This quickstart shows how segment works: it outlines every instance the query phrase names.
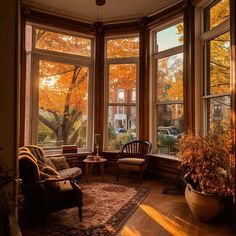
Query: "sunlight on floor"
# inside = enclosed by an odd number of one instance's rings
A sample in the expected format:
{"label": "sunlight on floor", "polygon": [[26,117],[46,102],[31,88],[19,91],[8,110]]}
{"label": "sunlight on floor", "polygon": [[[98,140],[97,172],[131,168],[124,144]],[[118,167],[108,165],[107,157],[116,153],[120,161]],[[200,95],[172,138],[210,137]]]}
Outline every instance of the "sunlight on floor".
{"label": "sunlight on floor", "polygon": [[121,234],[119,235],[124,236],[141,236],[141,233],[139,231],[130,229],[128,226],[125,226],[122,230]]}
{"label": "sunlight on floor", "polygon": [[184,232],[180,225],[176,222],[170,219],[164,215],[159,212],[155,209],[154,208],[144,204],[143,204],[139,206],[141,207],[140,208],[147,214],[155,221],[171,234],[177,236],[186,236],[190,235],[186,232]]}
{"label": "sunlight on floor", "polygon": [[196,228],[197,231],[197,227],[185,220],[177,216],[175,216],[176,219],[180,221],[184,224],[190,226],[188,227]]}

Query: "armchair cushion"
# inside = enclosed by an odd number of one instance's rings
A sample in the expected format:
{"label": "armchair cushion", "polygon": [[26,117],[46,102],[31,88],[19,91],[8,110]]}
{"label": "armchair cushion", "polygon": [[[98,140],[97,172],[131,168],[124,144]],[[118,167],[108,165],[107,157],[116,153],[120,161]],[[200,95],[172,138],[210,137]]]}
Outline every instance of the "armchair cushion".
{"label": "armchair cushion", "polygon": [[119,164],[123,164],[138,165],[143,165],[145,163],[145,159],[137,158],[122,158],[118,159],[117,163]]}
{"label": "armchair cushion", "polygon": [[59,156],[61,157],[51,157],[49,158],[50,160],[56,168],[58,171],[69,168],[69,165],[66,160],[64,156]]}
{"label": "armchair cushion", "polygon": [[71,168],[60,170],[58,172],[61,178],[75,178],[81,175],[82,173],[82,172],[81,168],[77,167],[72,167],[74,168]]}

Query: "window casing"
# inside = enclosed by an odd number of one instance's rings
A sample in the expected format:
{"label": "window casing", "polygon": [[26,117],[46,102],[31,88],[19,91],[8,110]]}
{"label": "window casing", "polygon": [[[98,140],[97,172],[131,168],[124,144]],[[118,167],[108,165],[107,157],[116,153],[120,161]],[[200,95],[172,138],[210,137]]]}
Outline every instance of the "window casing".
{"label": "window casing", "polygon": [[92,132],[93,118],[92,104],[93,100],[92,89],[93,65],[94,61],[93,54],[94,41],[92,37],[85,35],[78,35],[73,32],[64,32],[58,29],[45,27],[28,23],[26,26],[26,52],[27,56],[26,75],[26,101],[25,105],[26,109],[25,116],[25,144],[36,144],[48,149],[57,149],[63,144],[76,144],[80,151],[92,151]]}
{"label": "window casing", "polygon": [[105,99],[104,140],[104,150],[108,151],[119,150],[123,143],[134,140],[137,136],[138,128],[137,124],[138,104],[136,93],[138,93],[138,80],[139,68],[138,64],[139,56],[139,39],[138,35],[122,35],[118,37],[107,37],[105,41],[106,42],[105,51]]}
{"label": "window casing", "polygon": [[153,113],[152,117],[153,121],[150,127],[152,135],[153,151],[165,155],[175,155],[175,149],[176,141],[183,131],[184,125],[183,114],[184,110],[183,105],[183,34],[184,28],[182,18],[164,24],[151,31],[151,35],[153,40],[152,55],[152,64],[151,68],[153,80],[152,81],[152,95],[153,105],[152,109]]}
{"label": "window casing", "polygon": [[222,0],[218,1],[214,1],[202,8],[202,20],[203,24],[201,36],[201,42],[203,54],[203,90],[202,94],[203,106],[203,131],[206,131],[215,126],[228,126],[230,122],[230,53],[230,34],[229,11],[229,0]]}

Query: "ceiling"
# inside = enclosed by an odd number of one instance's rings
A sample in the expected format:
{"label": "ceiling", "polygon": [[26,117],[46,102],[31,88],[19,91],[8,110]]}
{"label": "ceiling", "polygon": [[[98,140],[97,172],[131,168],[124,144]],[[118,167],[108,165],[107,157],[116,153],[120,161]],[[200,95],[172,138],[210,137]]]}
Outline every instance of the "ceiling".
{"label": "ceiling", "polygon": [[137,19],[153,14],[170,6],[181,1],[179,0],[106,0],[106,4],[99,7],[95,5],[95,0],[23,0],[22,2],[34,8],[42,11],[51,13],[63,16],[88,22],[93,22],[100,21],[106,23],[110,22],[125,21],[129,21]]}

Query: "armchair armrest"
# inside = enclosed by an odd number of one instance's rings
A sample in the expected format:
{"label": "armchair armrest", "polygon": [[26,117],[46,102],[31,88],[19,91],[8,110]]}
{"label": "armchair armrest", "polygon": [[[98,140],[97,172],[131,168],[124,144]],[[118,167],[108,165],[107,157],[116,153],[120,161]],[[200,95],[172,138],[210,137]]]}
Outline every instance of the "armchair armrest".
{"label": "armchair armrest", "polygon": [[64,181],[69,181],[67,180],[71,181],[71,179],[69,178],[61,178],[57,179],[49,179],[41,180],[33,183],[27,184],[23,183],[21,184],[25,187],[31,187],[37,185],[43,184],[54,183]]}

